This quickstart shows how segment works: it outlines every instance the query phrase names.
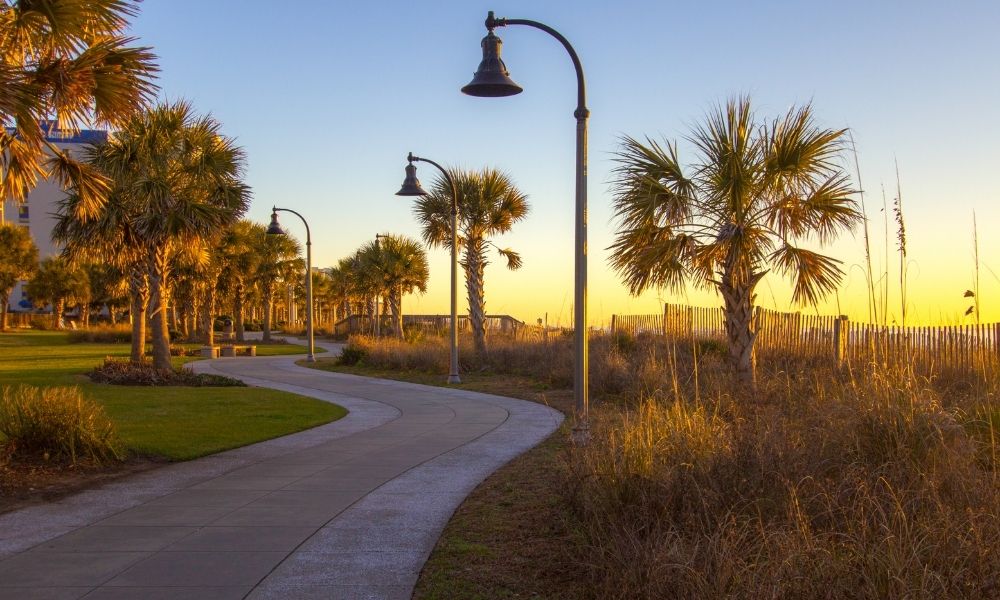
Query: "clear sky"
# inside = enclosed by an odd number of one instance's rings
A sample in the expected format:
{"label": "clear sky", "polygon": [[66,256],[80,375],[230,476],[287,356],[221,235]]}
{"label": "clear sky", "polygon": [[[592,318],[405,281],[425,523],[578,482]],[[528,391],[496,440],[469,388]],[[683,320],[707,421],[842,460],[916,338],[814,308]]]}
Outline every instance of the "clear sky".
{"label": "clear sky", "polygon": [[[523,252],[524,268],[512,274],[497,262],[486,270],[487,311],[531,321],[548,313],[550,323],[571,323],[572,293],[575,76],[567,55],[553,38],[524,26],[500,29],[507,66],[525,93],[506,99],[471,98],[458,92],[478,66],[485,13],[543,21],[561,31],[577,49],[586,72],[590,106],[590,311],[594,324],[608,323],[611,313],[658,313],[663,301],[719,305],[715,294],[693,291],[686,297],[656,291],[632,299],[607,266],[606,250],[614,235],[608,186],[611,159],[620,135],[680,138],[714,105],[736,94],[749,93],[762,116],[774,116],[810,100],[823,126],[852,128],[860,153],[861,177],[876,238],[876,269],[883,268],[882,184],[890,205],[896,189],[894,163],[898,160],[909,244],[910,314],[923,323],[959,323],[968,302],[960,296],[972,284],[972,213],[979,222],[983,318],[1000,319],[1000,237],[993,234],[1000,219],[1000,186],[997,182],[1000,130],[1000,4],[993,0],[926,1],[922,0],[760,1],[506,1],[375,2],[220,0],[146,0],[132,32],[160,55],[162,96],[190,99],[200,111],[214,114],[249,153],[248,181],[256,197],[248,217],[266,222],[272,204],[297,209],[311,222],[316,266],[329,266],[382,231],[419,237],[409,199],[396,197],[408,151],[461,167],[495,166],[508,172],[532,203],[530,216],[497,242]],[[866,317],[860,236],[843,240],[831,250],[852,271],[839,295],[820,309]],[[432,250],[429,292],[403,300],[405,312],[447,313],[449,257],[444,249]],[[762,305],[790,310],[789,286],[770,276],[757,290]],[[433,171],[422,165],[418,175],[429,183]],[[890,255],[892,278],[899,263]]]}

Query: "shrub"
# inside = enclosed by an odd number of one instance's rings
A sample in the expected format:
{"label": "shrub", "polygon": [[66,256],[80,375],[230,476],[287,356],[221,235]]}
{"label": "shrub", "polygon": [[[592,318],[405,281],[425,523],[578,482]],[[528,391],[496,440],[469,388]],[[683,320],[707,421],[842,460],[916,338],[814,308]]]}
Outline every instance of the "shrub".
{"label": "shrub", "polygon": [[32,318],[30,321],[30,327],[33,329],[43,331],[49,331],[54,329],[52,318],[51,316],[41,315]]}
{"label": "shrub", "polygon": [[99,325],[84,329],[68,331],[68,343],[131,343],[132,333],[131,327],[127,324],[120,324],[118,325]]}
{"label": "shrub", "polygon": [[74,463],[81,459],[88,459],[100,463],[122,460],[124,455],[114,427],[101,406],[83,397],[78,387],[55,387],[41,388],[23,385],[16,387],[4,387],[0,396],[0,431],[11,455],[39,455],[49,458],[67,459]]}
{"label": "shrub", "polygon": [[189,369],[157,369],[147,362],[136,363],[126,359],[120,359],[108,357],[101,366],[96,367],[89,374],[90,379],[95,382],[116,385],[155,386],[225,387],[246,386],[243,382],[236,379],[214,374],[196,374]]}
{"label": "shrub", "polygon": [[194,357],[201,356],[201,348],[186,348],[183,346],[175,346],[171,345],[170,348],[170,355],[176,357],[186,356],[187,357]]}
{"label": "shrub", "polygon": [[360,363],[365,357],[367,353],[366,349],[357,337],[350,337],[347,344],[343,349],[338,359],[338,364],[350,366]]}

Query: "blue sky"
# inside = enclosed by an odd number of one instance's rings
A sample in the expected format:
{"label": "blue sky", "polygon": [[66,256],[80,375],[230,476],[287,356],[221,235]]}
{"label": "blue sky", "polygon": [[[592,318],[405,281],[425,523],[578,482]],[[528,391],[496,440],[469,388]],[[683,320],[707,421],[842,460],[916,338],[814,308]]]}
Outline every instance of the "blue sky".
{"label": "blue sky", "polygon": [[[499,29],[510,74],[526,91],[506,100],[470,98],[459,93],[479,62],[484,14],[541,20],[561,31],[575,46],[586,70],[590,110],[590,237],[591,317],[605,323],[613,312],[657,312],[660,300],[685,300],[656,291],[631,299],[606,266],[606,249],[614,235],[608,187],[611,155],[620,135],[680,138],[709,108],[735,94],[750,93],[763,117],[811,100],[822,125],[852,128],[860,153],[862,180],[869,203],[880,204],[883,182],[890,200],[895,194],[894,161],[898,159],[910,241],[913,312],[927,319],[952,319],[965,308],[959,294],[971,283],[971,211],[977,210],[981,236],[1000,220],[1000,192],[993,178],[998,162],[1000,87],[1000,4],[985,1],[937,2],[890,0],[878,2],[505,2],[301,2],[146,0],[132,32],[160,55],[162,96],[190,99],[201,111],[213,113],[249,152],[248,180],[256,198],[249,217],[265,222],[274,203],[306,214],[314,233],[314,264],[327,266],[383,231],[419,236],[407,199],[395,197],[408,151],[462,167],[495,166],[508,171],[533,204],[529,218],[499,242],[523,251],[525,269],[509,274],[498,263],[487,271],[487,310],[531,320],[548,311],[551,321],[569,322],[572,293],[572,237],[575,80],[570,61],[555,39],[523,26]],[[446,312],[449,262],[443,250],[432,250],[430,290],[408,301],[407,312]],[[858,311],[865,305],[858,270],[853,269],[840,298],[842,310]],[[787,310],[790,293],[776,278],[760,293],[763,302]],[[848,237],[833,249],[848,267],[860,263],[860,243]],[[1000,255],[1000,242],[981,238],[981,253],[987,262]],[[1000,292],[1000,280],[984,275],[984,292]],[[700,304],[717,304],[710,294],[692,293],[687,299]],[[421,178],[432,180],[431,170],[421,167]]]}

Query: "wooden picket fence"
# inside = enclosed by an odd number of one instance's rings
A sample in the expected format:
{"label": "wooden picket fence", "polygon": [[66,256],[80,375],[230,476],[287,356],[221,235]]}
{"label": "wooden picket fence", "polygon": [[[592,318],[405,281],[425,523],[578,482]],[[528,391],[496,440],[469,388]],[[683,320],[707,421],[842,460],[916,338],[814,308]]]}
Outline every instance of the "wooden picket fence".
{"label": "wooden picket fence", "polygon": [[[885,326],[849,321],[846,316],[811,315],[773,311],[759,307],[755,310],[756,350],[761,356],[773,352],[808,357],[826,357],[839,363],[863,364],[875,362],[908,365],[919,371],[931,373],[946,370],[966,371],[1000,367],[1000,323],[939,326]],[[612,315],[611,328],[613,332],[662,335],[678,339],[726,339],[723,309],[666,304],[663,313],[658,315]]]}
{"label": "wooden picket fence", "polygon": [[[437,333],[443,335],[450,329],[450,315],[404,315],[403,320],[404,329],[412,327],[421,329],[429,333]],[[494,334],[514,336],[522,334],[525,328],[525,323],[507,315],[486,315],[486,326],[487,334]],[[337,322],[334,326],[335,333],[339,335],[358,333],[371,334],[374,330],[374,320],[368,315],[353,315]],[[380,328],[383,333],[390,331],[392,326],[391,319],[388,315],[380,315]],[[458,315],[458,331],[469,331],[468,315]]]}

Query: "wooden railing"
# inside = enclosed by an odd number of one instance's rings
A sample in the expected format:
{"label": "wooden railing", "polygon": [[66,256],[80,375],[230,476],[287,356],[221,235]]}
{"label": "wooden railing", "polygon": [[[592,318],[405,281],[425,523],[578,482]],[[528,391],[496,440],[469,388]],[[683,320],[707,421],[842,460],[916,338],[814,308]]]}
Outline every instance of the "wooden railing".
{"label": "wooden railing", "polygon": [[[779,352],[814,357],[828,357],[836,362],[860,364],[873,361],[906,364],[925,372],[936,372],[947,369],[970,370],[1000,365],[1000,323],[932,326],[885,326],[851,321],[845,316],[829,316],[779,312],[757,307],[755,311],[753,326],[757,334],[755,343],[757,353]],[[662,335],[680,339],[726,339],[724,309],[667,304],[660,315],[612,315],[611,327],[613,332]]]}

